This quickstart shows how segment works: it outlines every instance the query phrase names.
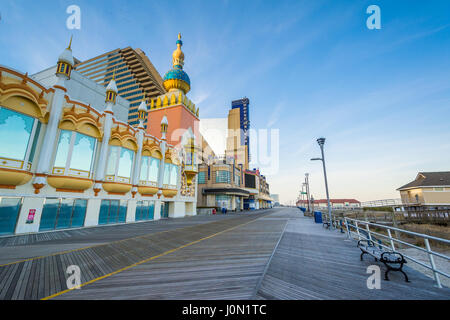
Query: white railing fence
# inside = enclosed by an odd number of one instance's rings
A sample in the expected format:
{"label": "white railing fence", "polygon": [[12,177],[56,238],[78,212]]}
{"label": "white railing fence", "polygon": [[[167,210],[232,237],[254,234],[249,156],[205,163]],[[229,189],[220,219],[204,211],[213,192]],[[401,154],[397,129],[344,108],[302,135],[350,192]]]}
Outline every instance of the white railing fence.
{"label": "white railing fence", "polygon": [[[437,268],[434,258],[435,256],[445,260],[450,261],[450,257],[444,254],[432,250],[430,244],[430,240],[447,245],[450,245],[450,241],[448,240],[406,230],[370,222],[346,217],[340,217],[332,216],[333,221],[332,226],[337,229],[340,228],[342,232],[346,232],[349,239],[366,240],[372,240],[378,246],[391,251],[397,251],[396,244],[399,244],[409,248],[413,248],[427,254],[429,259],[429,264],[423,262],[402,252],[401,253],[407,260],[412,261],[432,271],[436,282],[437,287],[442,288],[441,282],[439,276],[441,275],[450,279],[450,275],[443,271]],[[424,243],[425,248],[413,244],[401,239],[399,239],[401,234],[412,236],[416,239],[422,239]],[[385,234],[373,230],[374,228],[383,230],[387,233]],[[393,236],[393,233],[398,236]]]}

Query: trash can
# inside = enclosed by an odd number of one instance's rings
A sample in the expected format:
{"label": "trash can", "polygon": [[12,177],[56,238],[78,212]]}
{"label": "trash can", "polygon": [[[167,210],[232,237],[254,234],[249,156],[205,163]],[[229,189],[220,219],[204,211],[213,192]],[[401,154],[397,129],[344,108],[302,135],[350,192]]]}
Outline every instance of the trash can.
{"label": "trash can", "polygon": [[321,224],[323,223],[322,218],[322,212],[318,211],[314,211],[314,217],[315,223],[319,223]]}

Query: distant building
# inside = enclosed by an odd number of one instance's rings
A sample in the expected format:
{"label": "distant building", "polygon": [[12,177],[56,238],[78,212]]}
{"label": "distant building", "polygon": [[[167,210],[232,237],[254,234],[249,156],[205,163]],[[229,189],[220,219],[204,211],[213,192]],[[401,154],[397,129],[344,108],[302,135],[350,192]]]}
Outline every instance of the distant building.
{"label": "distant building", "polygon": [[[353,209],[360,208],[361,206],[361,202],[355,199],[330,199],[330,203],[332,208],[335,209]],[[318,200],[314,199],[312,204],[313,204],[315,209],[320,209],[324,208],[324,209],[328,208],[328,204],[327,199],[320,199]],[[300,200],[298,201],[297,202],[297,206],[301,206],[305,207],[309,204],[307,200]]]}
{"label": "distant building", "polygon": [[410,215],[413,214],[428,211],[427,215],[431,212],[438,216],[448,218],[450,213],[450,171],[444,172],[419,172],[413,181],[397,189],[400,193],[401,198],[404,208]]}
{"label": "distant building", "polygon": [[[97,56],[82,62],[77,61],[74,67],[79,73],[105,87],[106,87],[114,76],[116,83],[117,83],[118,95],[126,99],[130,102],[127,122],[133,126],[137,126],[139,122],[138,115],[138,107],[143,99],[148,105],[150,100],[167,92],[163,85],[163,80],[160,75],[144,52],[140,48],[134,49],[130,47],[121,49],[117,49]],[[145,121],[145,128],[148,123]]]}
{"label": "distant building", "polygon": [[279,206],[280,205],[279,194],[271,194],[270,197],[271,197],[273,201],[273,205],[275,206]]}
{"label": "distant building", "polygon": [[250,126],[249,115],[249,98],[244,98],[238,100],[232,101],[232,108],[229,112],[228,117],[228,133],[226,155],[234,158],[237,164],[244,170],[249,169],[250,156],[249,143],[249,130]]}

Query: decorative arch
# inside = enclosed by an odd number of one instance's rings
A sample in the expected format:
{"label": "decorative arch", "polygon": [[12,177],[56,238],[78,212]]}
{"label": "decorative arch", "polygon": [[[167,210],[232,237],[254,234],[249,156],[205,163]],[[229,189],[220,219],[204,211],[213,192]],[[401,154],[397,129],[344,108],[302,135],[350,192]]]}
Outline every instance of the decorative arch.
{"label": "decorative arch", "polygon": [[71,109],[65,109],[59,126],[60,129],[75,131],[79,132],[86,135],[91,136],[100,140],[102,139],[103,135],[102,127],[100,121],[100,117],[92,114],[89,109],[82,111],[78,113],[74,105]]}
{"label": "decorative arch", "polygon": [[121,132],[119,126],[116,127],[116,128],[112,130],[111,138],[110,139],[109,144],[112,145],[120,146],[135,151],[138,149],[137,140],[133,134],[127,128]]}
{"label": "decorative arch", "polygon": [[146,139],[143,144],[142,155],[145,156],[150,156],[157,159],[162,159],[162,154],[161,150],[159,146],[155,141],[150,139]]}

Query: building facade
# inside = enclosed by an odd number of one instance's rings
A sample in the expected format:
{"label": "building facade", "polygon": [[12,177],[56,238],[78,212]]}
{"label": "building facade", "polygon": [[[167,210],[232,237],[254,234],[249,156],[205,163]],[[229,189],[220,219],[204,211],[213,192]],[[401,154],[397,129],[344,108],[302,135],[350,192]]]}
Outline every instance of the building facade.
{"label": "building facade", "polygon": [[[144,52],[140,48],[134,49],[130,47],[121,49],[117,49],[100,55],[82,62],[76,63],[74,67],[79,73],[105,87],[106,87],[114,76],[118,90],[118,95],[126,99],[130,102],[127,121],[130,125],[135,126],[139,125],[138,112],[138,107],[143,99],[148,103],[154,98],[166,92],[164,88],[163,81],[160,75]],[[145,128],[147,122],[145,120]]]}
{"label": "building facade", "polygon": [[448,219],[450,216],[450,172],[419,172],[413,181],[397,189],[400,193],[402,203],[404,209],[410,217],[425,217],[444,218]]}
{"label": "building facade", "polygon": [[244,208],[244,199],[248,197],[250,193],[244,186],[243,178],[243,174],[239,166],[236,166],[232,158],[219,157],[209,162],[210,163],[199,164],[198,181],[197,205],[199,209],[224,208],[231,211],[242,211]]}
{"label": "building facade", "polygon": [[[330,199],[330,202],[332,209],[350,210],[355,209],[361,208],[361,202],[355,199]],[[327,199],[312,199],[311,202],[312,207],[313,206],[314,210],[321,210],[319,209],[327,210],[328,206],[328,204]],[[297,206],[303,207],[307,207],[308,205],[308,201],[306,200],[298,200],[297,202]]]}
{"label": "building facade", "polygon": [[96,83],[86,78],[82,87],[88,87],[84,96],[83,91],[76,93],[85,98],[83,103],[72,97],[72,71],[75,63],[70,44],[59,57],[55,70],[57,81],[53,86],[46,86],[27,75],[6,67],[0,67],[0,235],[20,234],[140,221],[196,214],[196,141],[191,129],[185,130],[180,139],[182,144],[175,146],[167,142],[167,133],[172,124],[164,116],[158,124],[159,132],[158,137],[148,133],[144,127],[149,108],[143,98],[137,109],[139,122],[137,127],[133,127],[128,123],[117,118],[115,113],[119,90],[114,75],[102,93],[104,104],[100,111],[91,106],[91,102],[98,100]]}
{"label": "building facade", "polygon": [[249,140],[249,131],[250,127],[249,112],[249,99],[247,98],[232,101],[232,107],[228,115],[228,131],[226,151],[226,155],[233,157],[238,165],[244,170],[248,170],[249,168],[250,157]]}

